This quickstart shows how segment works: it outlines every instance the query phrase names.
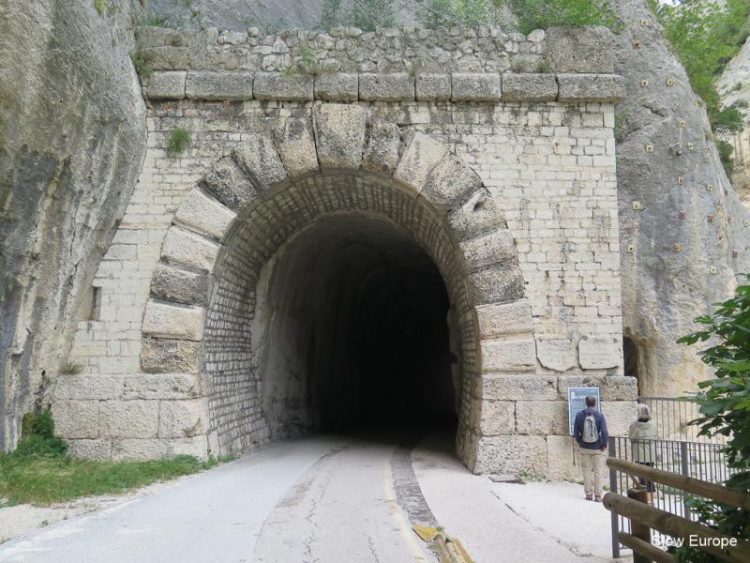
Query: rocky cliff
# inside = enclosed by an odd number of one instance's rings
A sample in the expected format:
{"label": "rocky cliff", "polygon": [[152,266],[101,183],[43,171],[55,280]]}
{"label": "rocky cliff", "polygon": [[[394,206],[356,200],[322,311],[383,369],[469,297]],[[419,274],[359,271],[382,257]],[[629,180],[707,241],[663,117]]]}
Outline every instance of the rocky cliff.
{"label": "rocky cliff", "polygon": [[727,107],[737,104],[745,106],[745,127],[742,132],[733,136],[728,139],[734,148],[735,169],[732,177],[732,181],[741,198],[747,207],[750,208],[750,109],[747,108],[750,104],[750,37],[738,55],[728,65],[719,81],[718,87],[721,95],[723,105]]}
{"label": "rocky cliff", "polygon": [[735,273],[750,271],[750,215],[740,201],[719,160],[704,107],[692,90],[685,71],[668,47],[644,0],[612,0],[611,4],[625,22],[625,30],[617,36],[617,72],[628,79],[628,97],[617,109],[616,133],[623,284],[624,330],[635,346],[639,373],[643,374],[640,392],[647,395],[674,395],[690,389],[695,381],[705,378],[707,373],[695,353],[697,349],[676,345],[674,340],[694,329],[693,319],[711,309],[711,304],[727,297],[735,286]]}
{"label": "rocky cliff", "polygon": [[0,241],[0,426],[0,443],[9,448],[18,439],[20,417],[42,385],[43,375],[76,368],[64,365],[77,310],[83,308],[94,271],[132,192],[142,160],[145,144],[145,108],[129,54],[134,44],[134,18],[141,18],[138,0],[113,3],[88,0],[41,0],[33,2],[0,1]]}

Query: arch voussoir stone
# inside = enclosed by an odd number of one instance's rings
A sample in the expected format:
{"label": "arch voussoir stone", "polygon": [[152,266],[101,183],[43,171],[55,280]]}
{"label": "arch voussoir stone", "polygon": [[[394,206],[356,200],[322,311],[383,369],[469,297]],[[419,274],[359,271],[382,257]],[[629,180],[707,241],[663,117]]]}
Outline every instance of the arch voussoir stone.
{"label": "arch voussoir stone", "polygon": [[206,194],[198,188],[193,188],[181,205],[175,216],[174,222],[213,239],[221,240],[236,217],[236,213]]}
{"label": "arch voussoir stone", "polygon": [[367,132],[368,139],[362,162],[362,168],[371,172],[392,175],[397,167],[403,148],[400,129],[396,124],[375,122],[369,125]]}
{"label": "arch voussoir stone", "polygon": [[287,172],[288,176],[292,177],[312,173],[319,170],[319,166],[315,140],[311,118],[290,118],[277,126],[274,130],[274,139],[282,162]]}
{"label": "arch voussoir stone", "polygon": [[204,308],[192,306],[183,306],[160,302],[150,299],[147,303],[143,323],[143,333],[152,336],[180,340],[202,341],[204,331]]}
{"label": "arch voussoir stone", "polygon": [[455,238],[460,241],[476,236],[487,230],[506,225],[505,218],[498,208],[494,199],[488,190],[483,187],[472,194],[461,206],[450,210],[447,215],[447,221]]}
{"label": "arch voussoir stone", "polygon": [[482,188],[482,181],[478,174],[471,169],[458,157],[448,154],[434,168],[429,175],[420,194],[436,208],[445,212],[456,206],[461,202],[466,200],[469,195]]}
{"label": "arch voussoir stone", "polygon": [[231,210],[236,212],[245,207],[258,195],[258,191],[238,164],[236,153],[223,158],[217,162],[199,183],[200,188],[209,195]]}
{"label": "arch voussoir stone", "polygon": [[505,228],[500,228],[463,241],[459,245],[462,250],[466,264],[466,272],[472,273],[493,265],[512,265],[513,261],[517,258],[514,239],[510,231]]}
{"label": "arch voussoir stone", "polygon": [[412,135],[404,151],[394,174],[395,179],[414,189],[416,193],[420,193],[434,168],[449,154],[449,148],[424,133],[418,132]]}
{"label": "arch voussoir stone", "polygon": [[202,271],[212,271],[220,249],[220,245],[186,229],[173,225],[167,232],[162,250],[162,258],[167,262],[187,265]]}
{"label": "arch voussoir stone", "polygon": [[250,179],[256,189],[262,191],[287,179],[287,172],[276,149],[274,142],[268,135],[257,133],[245,135],[242,144],[236,154],[237,162]]}
{"label": "arch voussoir stone", "polygon": [[357,105],[333,104],[323,104],[315,107],[313,114],[313,120],[318,159],[322,169],[348,169],[355,170],[359,168],[361,162],[364,149],[367,119],[367,109]]}
{"label": "arch voussoir stone", "polygon": [[171,264],[159,263],[154,272],[151,284],[151,296],[159,300],[188,305],[205,305],[207,300],[209,285],[209,277],[207,273],[189,271]]}

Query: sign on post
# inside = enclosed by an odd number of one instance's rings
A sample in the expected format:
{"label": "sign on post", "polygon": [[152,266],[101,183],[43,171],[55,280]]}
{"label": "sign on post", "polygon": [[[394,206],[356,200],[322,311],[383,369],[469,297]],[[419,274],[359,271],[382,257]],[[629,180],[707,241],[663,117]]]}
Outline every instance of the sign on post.
{"label": "sign on post", "polygon": [[600,395],[598,387],[568,387],[569,431],[570,435],[573,435],[573,428],[576,414],[585,408],[585,398],[588,396],[593,396],[596,400],[596,410],[600,411]]}

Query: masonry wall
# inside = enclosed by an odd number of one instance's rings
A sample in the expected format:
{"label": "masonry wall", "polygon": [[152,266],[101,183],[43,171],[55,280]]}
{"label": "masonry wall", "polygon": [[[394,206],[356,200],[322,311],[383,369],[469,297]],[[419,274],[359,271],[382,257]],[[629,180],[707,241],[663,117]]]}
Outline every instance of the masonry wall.
{"label": "masonry wall", "polygon": [[[496,334],[498,322],[508,323],[501,338],[483,340],[481,376],[472,390],[481,406],[473,412],[480,444],[477,471],[530,471],[560,477],[571,473],[573,460],[567,428],[566,393],[568,385],[600,385],[612,434],[622,434],[630,420],[636,382],[622,376],[619,258],[615,169],[613,78],[540,75],[458,74],[429,76],[352,74],[358,83],[350,102],[365,108],[370,122],[397,125],[402,139],[420,131],[439,141],[476,171],[490,190],[513,235],[525,284],[526,300],[496,319],[490,312],[479,317],[480,333]],[[148,120],[148,149],[141,177],[126,214],[94,281],[102,299],[95,319],[81,320],[70,362],[82,366],[83,374],[58,376],[54,407],[60,433],[70,440],[72,453],[89,456],[139,458],[178,453],[206,456],[207,411],[206,382],[189,356],[199,357],[203,350],[186,339],[173,345],[183,347],[184,366],[174,365],[170,373],[153,373],[162,359],[143,352],[143,314],[167,230],[186,195],[218,160],[239,148],[245,139],[260,130],[277,128],[289,119],[308,118],[327,95],[320,83],[344,97],[352,77],[313,77],[284,74],[195,74],[171,71],[155,75],[148,87],[152,100]],[[191,132],[192,144],[183,155],[168,155],[165,148],[168,133],[179,126]],[[401,91],[384,100],[362,99],[369,80],[376,83],[375,91]],[[509,343],[525,358],[514,372],[492,366],[507,365]],[[166,57],[174,46],[161,46],[162,66],[180,67],[190,62]],[[420,102],[430,84],[443,85],[447,76],[448,92]],[[584,88],[580,95],[560,95],[565,88]],[[297,91],[309,91],[311,100],[295,101]],[[273,86],[274,94],[256,99],[258,91]],[[520,77],[525,95],[511,95]],[[545,34],[539,34],[527,45],[543,45]],[[537,91],[554,83],[554,95]],[[236,53],[235,43],[218,51]]]}

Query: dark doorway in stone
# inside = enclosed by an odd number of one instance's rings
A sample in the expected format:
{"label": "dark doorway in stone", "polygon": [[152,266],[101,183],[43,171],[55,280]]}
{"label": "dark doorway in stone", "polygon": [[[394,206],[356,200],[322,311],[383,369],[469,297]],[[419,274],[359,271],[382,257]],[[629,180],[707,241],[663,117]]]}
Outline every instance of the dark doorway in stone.
{"label": "dark doorway in stone", "polygon": [[623,345],[624,375],[634,377],[638,380],[638,390],[639,396],[641,391],[640,366],[640,355],[638,346],[632,338],[626,336],[623,339]]}
{"label": "dark doorway in stone", "polygon": [[266,266],[257,289],[257,306],[253,329],[253,352],[257,359],[264,414],[269,424],[270,439],[282,439],[314,431],[341,432],[367,427],[431,427],[456,422],[461,385],[457,354],[451,351],[451,343],[460,341],[449,329],[449,296],[440,273],[432,259],[407,232],[386,220],[357,213],[329,216],[295,236]]}

